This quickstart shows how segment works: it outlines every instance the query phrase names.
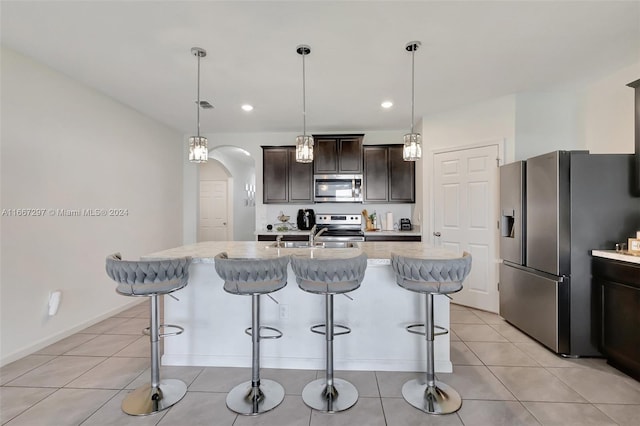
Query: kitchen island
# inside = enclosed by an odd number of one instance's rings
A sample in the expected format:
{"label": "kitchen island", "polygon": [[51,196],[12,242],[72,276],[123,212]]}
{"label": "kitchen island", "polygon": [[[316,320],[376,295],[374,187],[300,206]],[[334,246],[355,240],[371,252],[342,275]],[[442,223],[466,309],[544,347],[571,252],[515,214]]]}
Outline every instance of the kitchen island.
{"label": "kitchen island", "polygon": [[[183,334],[165,339],[162,365],[182,365],[247,367],[251,365],[251,339],[243,332],[251,323],[251,298],[226,293],[214,267],[214,256],[225,251],[232,258],[268,258],[288,255],[321,258],[348,258],[365,252],[369,259],[366,273],[361,287],[349,294],[353,299],[337,296],[334,303],[336,324],[346,324],[353,330],[349,335],[336,337],[334,361],[336,370],[425,371],[425,338],[406,332],[405,327],[411,323],[424,322],[425,296],[398,287],[390,262],[391,253],[418,258],[455,258],[460,254],[418,242],[358,242],[356,248],[277,248],[267,242],[230,241],[226,242],[206,242],[183,246],[143,256],[143,260],[166,259],[188,256],[193,257],[188,286],[174,294],[180,300],[164,297],[164,323],[180,325],[186,329]],[[294,273],[289,265],[288,285],[272,295],[278,304],[263,296],[261,306],[261,323],[282,330],[283,338],[275,340],[262,340],[261,345],[261,366],[269,368],[324,369],[324,337],[310,332],[309,327],[324,322],[324,298],[298,289]],[[452,372],[449,333],[435,338],[435,367],[437,372]],[[434,298],[436,324],[449,329],[449,298],[437,294]]]}

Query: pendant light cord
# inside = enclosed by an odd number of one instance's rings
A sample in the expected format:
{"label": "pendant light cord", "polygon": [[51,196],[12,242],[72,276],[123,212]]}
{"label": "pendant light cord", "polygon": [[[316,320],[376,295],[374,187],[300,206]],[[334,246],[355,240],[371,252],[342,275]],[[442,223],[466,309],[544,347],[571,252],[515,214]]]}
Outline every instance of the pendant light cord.
{"label": "pendant light cord", "polygon": [[306,54],[303,50],[301,57],[302,55],[302,60],[303,80],[302,78],[303,84],[303,136],[306,136],[306,81],[305,62],[305,58]]}
{"label": "pendant light cord", "polygon": [[414,85],[414,79],[415,69],[414,60],[416,47],[415,44],[412,50],[412,87],[411,108],[412,106],[411,113],[411,134],[415,133],[414,132],[414,98],[415,94]]}
{"label": "pendant light cord", "polygon": [[201,57],[199,53],[197,55],[198,66],[197,67],[197,101],[196,105],[197,111],[197,136],[199,139],[200,135],[200,82],[200,61]]}

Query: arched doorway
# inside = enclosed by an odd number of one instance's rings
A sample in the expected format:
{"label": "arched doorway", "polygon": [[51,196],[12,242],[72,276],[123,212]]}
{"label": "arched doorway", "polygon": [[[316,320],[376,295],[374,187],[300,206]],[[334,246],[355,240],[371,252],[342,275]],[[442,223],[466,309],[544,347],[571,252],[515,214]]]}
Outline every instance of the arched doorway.
{"label": "arched doorway", "polygon": [[[223,221],[221,217],[222,207],[216,203],[222,203],[222,197],[226,197],[226,212],[227,240],[250,241],[255,239],[254,231],[255,225],[255,161],[248,152],[241,148],[233,146],[217,146],[209,152],[210,162],[200,165],[200,212],[198,230],[198,241],[217,240],[221,239],[221,232],[215,234],[204,232],[201,239],[201,230],[206,223],[203,223],[203,214],[215,215],[219,218],[213,221],[220,227]],[[226,179],[226,188],[220,181]],[[226,189],[226,195],[222,194]]]}

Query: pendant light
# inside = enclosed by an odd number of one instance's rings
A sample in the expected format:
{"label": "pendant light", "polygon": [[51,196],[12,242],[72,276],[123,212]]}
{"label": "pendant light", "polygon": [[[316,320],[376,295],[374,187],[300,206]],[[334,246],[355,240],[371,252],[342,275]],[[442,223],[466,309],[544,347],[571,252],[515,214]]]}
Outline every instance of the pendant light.
{"label": "pendant light", "polygon": [[422,153],[421,144],[421,135],[418,133],[414,133],[414,94],[415,96],[414,81],[415,67],[414,60],[415,52],[422,43],[419,41],[411,41],[406,45],[405,49],[411,53],[412,57],[412,73],[411,112],[411,132],[404,135],[403,159],[406,161],[415,161],[421,158]]}
{"label": "pendant light", "polygon": [[299,45],[296,49],[297,53],[302,56],[302,70],[303,94],[302,98],[303,102],[303,134],[296,137],[296,162],[305,163],[309,163],[313,161],[313,151],[314,141],[312,135],[306,135],[306,86],[305,63],[305,56],[310,54],[310,47],[307,45]]}
{"label": "pendant light", "polygon": [[189,137],[189,162],[202,163],[207,162],[208,158],[208,147],[207,138],[200,135],[200,59],[206,56],[206,52],[204,49],[197,47],[193,47],[190,52],[197,57],[198,62],[197,73],[197,99],[196,103],[197,115],[197,135]]}

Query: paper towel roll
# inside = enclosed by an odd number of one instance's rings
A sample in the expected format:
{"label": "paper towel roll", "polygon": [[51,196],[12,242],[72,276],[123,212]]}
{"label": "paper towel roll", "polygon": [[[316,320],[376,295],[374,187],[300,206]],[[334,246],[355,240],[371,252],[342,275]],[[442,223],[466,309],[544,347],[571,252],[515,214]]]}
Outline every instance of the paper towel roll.
{"label": "paper towel roll", "polygon": [[394,228],[393,213],[391,212],[387,212],[386,215],[386,230],[393,230]]}

